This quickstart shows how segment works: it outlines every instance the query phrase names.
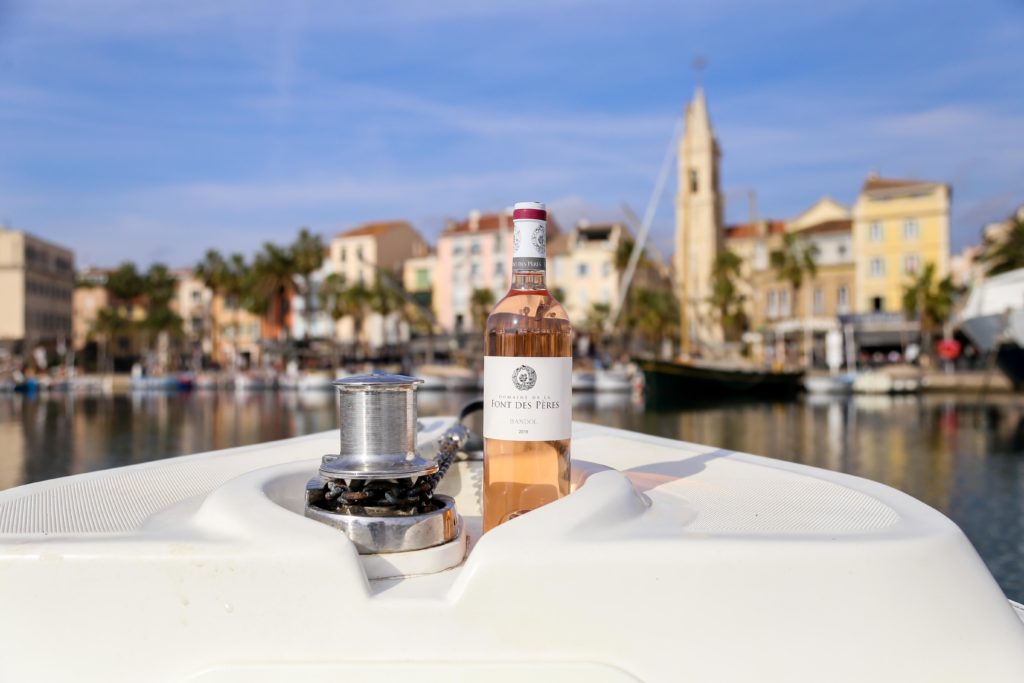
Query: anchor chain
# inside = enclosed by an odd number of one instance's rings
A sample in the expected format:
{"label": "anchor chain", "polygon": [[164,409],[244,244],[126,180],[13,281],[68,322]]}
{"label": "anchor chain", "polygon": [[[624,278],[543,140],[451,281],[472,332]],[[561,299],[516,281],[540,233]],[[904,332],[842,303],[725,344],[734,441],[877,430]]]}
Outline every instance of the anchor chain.
{"label": "anchor chain", "polygon": [[378,516],[413,515],[431,511],[436,507],[432,500],[436,488],[445,475],[459,450],[467,442],[469,434],[466,427],[457,423],[444,432],[438,440],[437,471],[417,478],[381,479],[334,479],[325,483],[315,501],[310,501],[322,509],[349,515]]}

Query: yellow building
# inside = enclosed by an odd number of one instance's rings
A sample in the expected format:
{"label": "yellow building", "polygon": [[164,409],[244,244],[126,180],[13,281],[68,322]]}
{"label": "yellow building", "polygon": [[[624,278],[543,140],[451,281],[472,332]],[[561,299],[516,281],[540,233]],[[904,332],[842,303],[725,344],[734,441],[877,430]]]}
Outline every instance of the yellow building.
{"label": "yellow building", "polygon": [[929,263],[935,264],[937,280],[949,273],[949,235],[951,192],[948,184],[916,180],[884,179],[872,173],[866,181],[853,208],[853,243],[856,265],[856,312],[900,312],[902,308],[902,295],[905,285]]}
{"label": "yellow building", "polygon": [[39,344],[54,349],[71,342],[72,328],[72,300],[74,285],[73,252],[24,232],[0,227],[0,338],[0,348],[19,354],[28,353]]}
{"label": "yellow building", "polygon": [[213,296],[210,305],[210,312],[213,325],[216,329],[216,346],[213,352],[213,360],[223,367],[243,369],[260,365],[262,360],[262,318],[244,309],[235,298],[218,294]]}

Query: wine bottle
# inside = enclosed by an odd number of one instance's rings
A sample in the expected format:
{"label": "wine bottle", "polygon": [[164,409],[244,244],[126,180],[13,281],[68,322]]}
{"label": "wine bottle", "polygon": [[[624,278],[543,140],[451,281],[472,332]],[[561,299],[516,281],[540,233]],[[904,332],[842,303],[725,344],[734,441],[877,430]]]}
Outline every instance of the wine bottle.
{"label": "wine bottle", "polygon": [[513,209],[513,240],[512,281],[508,293],[497,303],[486,321],[484,372],[484,464],[483,525],[484,531],[568,494],[570,472],[572,337],[570,322],[562,305],[548,292],[545,281],[546,261],[547,212],[543,203],[520,202]]}

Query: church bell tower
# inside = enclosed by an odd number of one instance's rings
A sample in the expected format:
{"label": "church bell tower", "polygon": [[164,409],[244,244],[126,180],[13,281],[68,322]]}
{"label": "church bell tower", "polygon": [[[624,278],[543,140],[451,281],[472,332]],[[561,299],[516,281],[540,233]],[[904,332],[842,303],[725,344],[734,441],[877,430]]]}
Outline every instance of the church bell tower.
{"label": "church bell tower", "polygon": [[722,329],[714,318],[708,301],[711,295],[713,266],[723,243],[723,206],[719,180],[720,150],[710,122],[703,88],[698,86],[691,101],[686,107],[684,117],[684,132],[678,151],[678,189],[676,199],[676,228],[675,263],[676,289],[681,308],[682,355],[689,356],[698,352],[702,343],[716,344],[722,341]]}

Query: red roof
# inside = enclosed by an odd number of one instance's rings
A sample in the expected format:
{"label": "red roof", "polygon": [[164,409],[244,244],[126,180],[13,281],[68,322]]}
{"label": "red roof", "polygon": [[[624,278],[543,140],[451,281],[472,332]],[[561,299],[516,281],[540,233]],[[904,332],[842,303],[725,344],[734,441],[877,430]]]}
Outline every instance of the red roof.
{"label": "red roof", "polygon": [[396,228],[407,227],[413,229],[409,221],[399,220],[393,221],[381,221],[369,222],[342,232],[337,237],[376,236],[385,234]]}
{"label": "red roof", "polygon": [[931,181],[908,179],[899,179],[883,178],[872,175],[867,178],[862,188],[862,192],[868,192],[890,190],[897,190],[906,188],[935,185],[938,184]]}
{"label": "red roof", "polygon": [[[480,214],[475,220],[476,228],[472,229],[472,217],[462,221],[450,221],[441,235],[447,235],[474,232],[486,232],[512,228],[513,223],[511,213],[497,213]],[[559,233],[559,227],[549,211],[547,222],[547,233],[549,237]]]}
{"label": "red roof", "polygon": [[766,221],[761,221],[754,223],[745,223],[737,224],[725,227],[725,239],[744,239],[758,236],[759,227],[763,223],[767,224],[767,234],[777,234],[785,232],[786,221],[770,219]]}

